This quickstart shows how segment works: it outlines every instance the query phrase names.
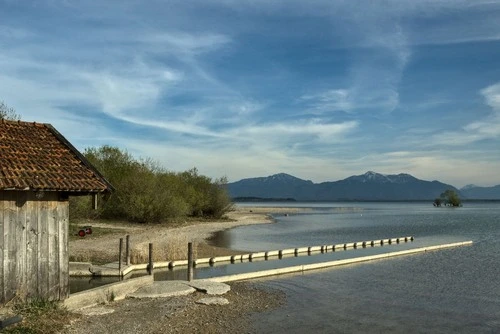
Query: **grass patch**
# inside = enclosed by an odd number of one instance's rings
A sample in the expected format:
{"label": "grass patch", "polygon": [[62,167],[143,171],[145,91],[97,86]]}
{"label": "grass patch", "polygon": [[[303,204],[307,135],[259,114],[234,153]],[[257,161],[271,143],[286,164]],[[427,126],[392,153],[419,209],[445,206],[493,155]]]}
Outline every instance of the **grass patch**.
{"label": "grass patch", "polygon": [[[197,218],[191,217],[175,220],[171,220],[164,223],[148,223],[150,224],[128,222],[123,220],[85,219],[75,219],[70,221],[70,241],[83,240],[89,239],[89,246],[92,239],[105,235],[109,236],[115,234],[121,238],[125,234],[130,234],[132,238],[132,243],[130,251],[131,264],[141,264],[148,263],[149,257],[149,248],[147,243],[134,244],[134,232],[138,227],[146,229],[157,226],[171,228],[188,226],[198,224],[217,222],[231,222],[236,220],[224,216],[218,219],[212,218]],[[155,241],[153,252],[153,262],[160,262],[187,259],[187,246],[191,239],[184,235],[169,234],[162,242]],[[103,251],[94,249],[90,246],[84,251],[80,251],[76,254],[71,254],[69,260],[73,262],[90,262],[95,265],[99,265],[117,261],[118,259],[118,237],[115,244],[110,245],[110,249]],[[77,235],[78,230],[85,226],[92,226],[92,234],[81,237]],[[198,257],[197,251],[199,247],[197,244],[193,244],[194,259]],[[125,262],[125,237],[124,239],[123,260]]]}
{"label": "grass patch", "polygon": [[[188,258],[188,242],[190,242],[187,236],[172,236],[163,244],[157,245],[153,245],[153,262],[161,262],[177,260],[184,260]],[[131,253],[130,255],[132,264],[139,264],[148,263],[149,259],[149,244],[142,244],[135,248],[131,249]],[[197,247],[196,243],[193,243],[193,255],[195,259],[197,256]]]}
{"label": "grass patch", "polygon": [[18,333],[37,334],[54,333],[62,331],[67,324],[72,320],[78,318],[79,316],[70,312],[66,309],[57,301],[53,301],[41,298],[36,298],[32,300],[24,303],[17,303],[12,308],[15,313],[23,316],[23,320],[18,324],[14,325],[3,330],[2,333]]}
{"label": "grass patch", "polygon": [[95,265],[101,265],[113,262],[118,261],[118,252],[115,254],[108,252],[104,252],[90,251],[84,254],[70,255],[69,258],[69,262],[89,262]]}

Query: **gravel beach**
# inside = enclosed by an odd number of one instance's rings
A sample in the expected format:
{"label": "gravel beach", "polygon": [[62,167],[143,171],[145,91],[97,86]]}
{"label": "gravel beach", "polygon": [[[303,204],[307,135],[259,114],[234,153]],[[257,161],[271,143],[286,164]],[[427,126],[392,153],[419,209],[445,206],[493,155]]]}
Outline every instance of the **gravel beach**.
{"label": "gravel beach", "polygon": [[[253,282],[235,282],[230,284],[231,291],[222,296],[229,301],[229,305],[203,305],[195,303],[206,295],[197,291],[189,296],[148,299],[125,299],[78,312],[71,324],[67,326],[64,332],[73,334],[86,333],[225,333],[253,333],[249,317],[252,313],[265,311],[278,307],[286,302],[284,292],[260,288]],[[206,241],[214,232],[243,225],[267,223],[274,222],[268,213],[292,213],[297,209],[283,208],[271,208],[245,207],[236,209],[228,214],[229,222],[201,222],[173,228],[156,225],[142,227],[122,225],[113,225],[123,233],[132,233],[135,247],[146,247],[149,242],[159,244],[172,242],[172,238],[187,238],[197,243],[198,258],[234,254],[235,250],[211,246]],[[88,252],[103,253],[110,252],[110,243],[116,241],[116,235],[112,234],[71,241],[70,246],[70,254],[75,257],[93,256]]]}
{"label": "gravel beach", "polygon": [[197,292],[186,296],[148,299],[127,299],[81,311],[81,315],[65,328],[64,333],[78,334],[99,333],[254,333],[249,317],[252,313],[263,312],[281,306],[286,300],[283,292],[257,288],[250,282],[231,283],[231,291],[222,296],[230,302],[226,305],[203,305],[195,303],[207,295]]}

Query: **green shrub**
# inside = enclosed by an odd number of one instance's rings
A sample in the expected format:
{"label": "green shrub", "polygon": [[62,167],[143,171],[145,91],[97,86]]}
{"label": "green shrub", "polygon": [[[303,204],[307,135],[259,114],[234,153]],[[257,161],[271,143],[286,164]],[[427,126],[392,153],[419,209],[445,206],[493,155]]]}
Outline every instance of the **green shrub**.
{"label": "green shrub", "polygon": [[123,219],[141,223],[160,222],[165,222],[188,216],[193,217],[210,217],[221,218],[231,207],[231,202],[224,185],[227,179],[223,178],[213,181],[207,177],[199,174],[196,168],[180,173],[168,172],[150,159],[138,161],[129,154],[114,147],[104,146],[100,148],[91,148],[84,151],[86,157],[117,190],[106,200],[101,199],[99,207],[96,211],[91,210],[91,199],[87,197],[75,197],[70,199],[70,218],[92,218]]}

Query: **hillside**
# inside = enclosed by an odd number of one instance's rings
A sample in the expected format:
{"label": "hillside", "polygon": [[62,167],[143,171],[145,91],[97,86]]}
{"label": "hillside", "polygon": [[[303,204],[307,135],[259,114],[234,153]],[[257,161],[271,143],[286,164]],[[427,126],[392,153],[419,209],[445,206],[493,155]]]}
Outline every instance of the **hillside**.
{"label": "hillside", "polygon": [[248,178],[227,185],[231,197],[286,198],[292,198],[299,201],[330,201],[353,200],[378,201],[391,200],[433,200],[446,190],[450,189],[459,192],[454,186],[437,181],[427,181],[418,179],[408,174],[386,175],[370,171],[364,174],[353,176],[338,181],[326,182],[316,184],[309,180],[305,180],[283,173],[266,177]]}
{"label": "hillside", "polygon": [[488,200],[500,200],[500,184],[492,187],[481,187],[473,185],[469,185],[460,189],[461,194],[467,199]]}

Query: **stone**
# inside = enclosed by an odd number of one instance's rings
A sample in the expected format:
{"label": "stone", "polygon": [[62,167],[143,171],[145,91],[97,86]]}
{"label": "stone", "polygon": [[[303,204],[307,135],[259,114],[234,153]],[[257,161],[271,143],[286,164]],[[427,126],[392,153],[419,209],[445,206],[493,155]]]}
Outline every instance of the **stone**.
{"label": "stone", "polygon": [[108,314],[113,313],[115,310],[111,308],[103,307],[87,307],[89,308],[84,308],[77,311],[77,313],[88,316],[94,316]]}
{"label": "stone", "polygon": [[229,302],[226,298],[220,297],[205,297],[207,298],[203,298],[196,301],[196,303],[206,305],[224,305],[229,304]]}
{"label": "stone", "polygon": [[201,280],[196,280],[188,282],[185,283],[199,291],[204,292],[207,294],[212,295],[221,295],[226,293],[230,290],[230,286],[227,284],[219,282],[215,282],[210,280],[203,279]]}
{"label": "stone", "polygon": [[151,285],[140,288],[133,293],[126,296],[132,298],[152,298],[167,297],[180,296],[187,295],[196,291],[194,288],[188,285],[183,281],[156,281]]}
{"label": "stone", "polygon": [[0,330],[20,322],[24,319],[23,318],[21,315],[13,315],[5,316],[7,315],[2,315],[0,318]]}

